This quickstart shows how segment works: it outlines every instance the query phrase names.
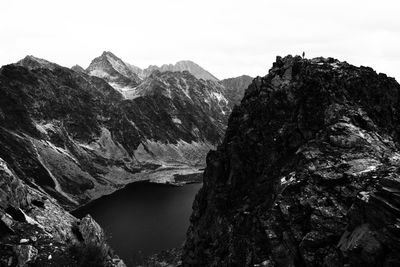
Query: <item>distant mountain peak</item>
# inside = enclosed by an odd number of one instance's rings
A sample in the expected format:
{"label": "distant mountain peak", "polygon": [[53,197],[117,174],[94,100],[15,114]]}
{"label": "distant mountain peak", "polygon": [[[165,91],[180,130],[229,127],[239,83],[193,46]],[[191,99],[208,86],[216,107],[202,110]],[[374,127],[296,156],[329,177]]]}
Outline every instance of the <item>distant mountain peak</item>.
{"label": "distant mountain peak", "polygon": [[16,65],[24,66],[25,67],[31,69],[44,68],[53,69],[60,66],[54,63],[41,58],[36,57],[32,55],[27,55],[26,57],[16,63]]}
{"label": "distant mountain peak", "polygon": [[151,72],[157,69],[161,71],[161,72],[170,71],[174,72],[181,71],[179,72],[186,71],[187,71],[194,75],[196,78],[206,80],[219,81],[219,79],[217,78],[209,72],[196,63],[190,60],[181,60],[173,64],[163,64],[163,65],[159,67],[155,65],[151,65],[143,71],[147,77]]}
{"label": "distant mountain peak", "polygon": [[108,83],[115,85],[112,87],[124,88],[128,87],[131,88],[137,85],[141,80],[136,73],[132,70],[133,66],[127,64],[119,58],[109,51],[104,51],[100,56],[93,59],[89,66],[86,70],[86,72],[93,76],[99,77],[105,79]]}

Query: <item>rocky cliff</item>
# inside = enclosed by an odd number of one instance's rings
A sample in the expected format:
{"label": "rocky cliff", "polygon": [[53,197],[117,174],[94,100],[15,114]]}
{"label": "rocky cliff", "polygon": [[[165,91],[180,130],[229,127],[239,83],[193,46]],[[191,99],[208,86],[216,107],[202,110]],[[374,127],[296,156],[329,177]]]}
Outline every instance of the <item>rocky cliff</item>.
{"label": "rocky cliff", "polygon": [[400,150],[400,86],[395,80],[366,67],[358,67],[330,58],[303,59],[299,57],[288,56],[284,58],[278,57],[267,76],[256,78],[247,90],[241,104],[232,111],[224,140],[217,150],[208,154],[203,186],[196,197],[183,255],[183,266],[400,266],[400,230]]}
{"label": "rocky cliff", "polygon": [[101,228],[89,215],[81,220],[76,219],[59,205],[58,201],[50,196],[35,183],[27,183],[20,179],[4,160],[0,158],[0,266],[117,266],[122,267],[126,265],[114,255],[106,243],[105,235]]}

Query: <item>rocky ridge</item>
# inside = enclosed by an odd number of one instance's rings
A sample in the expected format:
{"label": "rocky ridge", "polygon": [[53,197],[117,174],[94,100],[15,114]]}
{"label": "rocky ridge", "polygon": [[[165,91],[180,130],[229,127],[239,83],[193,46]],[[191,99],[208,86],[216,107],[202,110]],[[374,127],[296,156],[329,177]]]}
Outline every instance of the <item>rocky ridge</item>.
{"label": "rocky ridge", "polygon": [[178,72],[187,71],[191,73],[198,79],[208,80],[213,81],[220,81],[216,77],[206,70],[204,69],[200,66],[192,61],[188,60],[183,60],[173,64],[164,64],[161,66],[152,65],[142,71],[142,75],[145,77],[150,75],[153,71],[157,70],[163,72],[169,71],[170,72]]}
{"label": "rocky ridge", "polygon": [[217,149],[208,154],[203,186],[195,199],[191,221],[182,258],[182,266],[400,266],[400,203],[399,149],[400,133],[400,86],[395,80],[366,67],[358,67],[330,58],[303,59],[299,56],[282,58],[278,56],[267,76],[256,78],[246,91],[240,106],[233,109],[223,143]]}

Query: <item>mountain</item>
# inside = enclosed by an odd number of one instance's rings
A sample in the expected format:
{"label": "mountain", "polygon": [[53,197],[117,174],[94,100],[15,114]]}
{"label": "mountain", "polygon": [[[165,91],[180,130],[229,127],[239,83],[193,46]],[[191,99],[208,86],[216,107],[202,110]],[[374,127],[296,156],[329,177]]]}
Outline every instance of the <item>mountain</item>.
{"label": "mountain", "polygon": [[145,77],[146,79],[146,77],[143,70],[142,69],[138,67],[133,65],[126,62],[125,63],[130,70],[134,73],[138,75],[139,78],[143,80]]}
{"label": "mountain", "polygon": [[[108,84],[104,79],[68,69],[42,59],[27,57],[16,64],[4,66],[0,69],[0,92],[2,96],[0,103],[0,156],[23,181],[37,184],[67,209],[71,209],[101,196],[112,192],[128,183],[145,179],[173,182],[176,173],[198,173],[200,168],[204,166],[206,153],[221,141],[232,106],[224,95],[224,87],[217,82],[198,79],[188,72],[154,72],[135,89],[139,94],[133,99],[128,99]],[[87,72],[93,71],[95,65],[99,66],[100,59],[96,59]],[[167,168],[162,176],[158,176],[154,170],[163,171]],[[108,58],[110,54],[104,53],[102,57]]]}
{"label": "mountain", "polygon": [[400,231],[400,177],[399,173],[400,155],[400,85],[392,78],[377,73],[368,67],[358,67],[330,58],[303,59],[299,56],[278,57],[268,75],[254,79],[240,104],[233,109],[223,143],[208,154],[203,185],[195,200],[182,259],[182,266],[400,266]]}
{"label": "mountain", "polygon": [[153,81],[151,76],[153,72],[165,72],[169,73],[176,72],[188,72],[199,80],[203,80],[205,84],[220,88],[222,84],[226,89],[222,92],[231,105],[238,104],[243,96],[245,88],[250,84],[252,78],[245,75],[220,81],[210,73],[192,61],[180,61],[175,64],[165,64],[160,67],[152,65],[145,69],[140,68],[123,61],[110,52],[105,51],[102,55],[94,59],[86,70],[84,71],[78,66],[71,67],[73,70],[87,73],[92,76],[102,78],[109,83],[112,87],[123,95],[127,99],[133,99],[143,95],[143,88]]}
{"label": "mountain", "polygon": [[[132,182],[143,180],[179,184],[182,176],[198,176],[205,165],[205,157],[209,150],[214,148],[221,142],[233,104],[227,98],[225,87],[218,81],[199,79],[189,72],[154,71],[143,80],[137,79],[137,75],[132,75],[132,67],[108,52],[93,60],[87,71],[77,66],[70,69],[36,57],[28,56],[14,64],[3,66],[0,70],[0,249],[0,265],[71,266],[89,266],[94,260],[101,261],[100,265],[124,267],[123,262],[115,258],[105,241],[103,229],[89,216],[79,220],[68,212],[97,198],[115,191]],[[134,88],[135,95],[129,96],[130,90],[118,90],[118,86]]]}
{"label": "mountain", "polygon": [[129,66],[120,59],[110,52],[104,51],[101,56],[94,58],[86,70],[89,75],[98,77],[102,78],[108,82],[112,86],[121,93],[125,94],[126,92],[131,95],[134,95],[134,88],[139,84],[141,80],[138,75],[131,70],[131,66]]}
{"label": "mountain", "polygon": [[[129,183],[142,180],[157,182],[179,183],[174,177],[201,173],[205,163],[205,156],[209,150],[216,147],[221,141],[232,106],[225,96],[225,88],[218,82],[198,79],[189,72],[165,72],[155,71],[137,85],[134,76],[122,68],[126,65],[107,52],[95,59],[85,72],[78,66],[69,69],[43,59],[28,56],[15,64],[3,66],[0,70],[0,161],[0,252],[0,265],[21,265],[33,263],[39,266],[76,266],[94,258],[109,266],[124,266],[123,262],[114,257],[105,241],[103,229],[91,218],[87,216],[80,221],[67,212],[103,195],[111,193]],[[131,99],[110,85],[114,84],[135,86],[138,94]],[[96,253],[90,254],[93,249]]]}
{"label": "mountain", "polygon": [[226,88],[226,93],[227,97],[231,103],[239,105],[244,95],[244,93],[247,88],[251,83],[253,79],[252,77],[246,75],[242,75],[242,76],[221,80],[221,84]]}
{"label": "mountain", "polygon": [[30,69],[43,68],[53,70],[60,67],[60,66],[54,63],[48,61],[44,59],[38,58],[31,55],[28,55],[23,59],[17,62],[16,65],[24,66],[25,67]]}
{"label": "mountain", "polygon": [[154,70],[158,70],[162,72],[169,71],[174,72],[178,72],[187,71],[194,75],[196,78],[201,79],[214,81],[218,81],[218,79],[210,73],[201,67],[197,64],[191,61],[187,60],[182,60],[184,61],[180,61],[175,64],[165,64],[160,67],[153,65],[152,65],[147,68],[143,70],[144,75],[147,76],[151,74]]}

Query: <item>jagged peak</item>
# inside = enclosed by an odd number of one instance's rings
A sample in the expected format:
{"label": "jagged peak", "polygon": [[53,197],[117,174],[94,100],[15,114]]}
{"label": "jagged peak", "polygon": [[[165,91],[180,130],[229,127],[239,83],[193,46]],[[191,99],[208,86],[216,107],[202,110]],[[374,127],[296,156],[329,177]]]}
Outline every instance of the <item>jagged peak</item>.
{"label": "jagged peak", "polygon": [[181,60],[173,64],[164,64],[159,67],[160,66],[154,65],[150,65],[147,69],[143,70],[149,74],[155,69],[158,69],[163,72],[164,71],[188,71],[196,77],[196,78],[201,79],[215,81],[220,81],[216,77],[196,63],[190,60]]}
{"label": "jagged peak", "polygon": [[117,57],[110,51],[103,51],[102,56],[107,56],[108,55],[113,57]]}

